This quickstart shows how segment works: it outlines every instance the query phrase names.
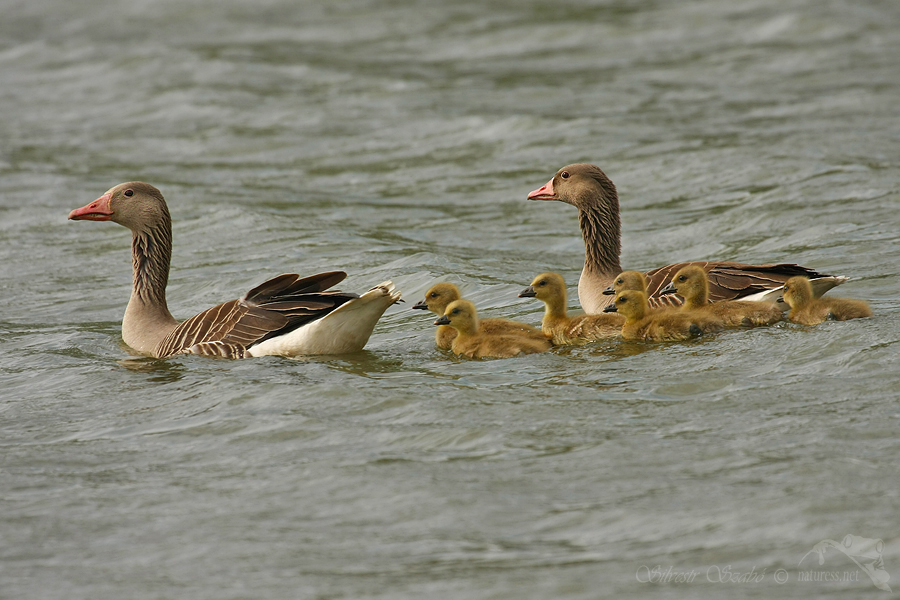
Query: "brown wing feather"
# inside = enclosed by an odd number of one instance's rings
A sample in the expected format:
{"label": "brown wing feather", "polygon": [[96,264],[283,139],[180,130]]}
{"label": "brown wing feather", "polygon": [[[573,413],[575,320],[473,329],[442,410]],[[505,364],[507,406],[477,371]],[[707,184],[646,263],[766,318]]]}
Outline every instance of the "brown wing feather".
{"label": "brown wing feather", "polygon": [[647,272],[648,292],[652,306],[658,306],[662,304],[681,305],[681,299],[674,294],[660,296],[659,291],[666,286],[677,271],[688,265],[695,265],[704,268],[708,275],[710,301],[732,300],[741,298],[752,294],[779,287],[789,278],[800,274],[811,279],[830,276],[796,264],[773,264],[753,265],[727,261],[713,262],[700,261],[679,263],[658,268]]}
{"label": "brown wing feather", "polygon": [[165,357],[183,353],[188,353],[235,358],[244,358],[247,349],[267,339],[285,334],[305,324],[325,316],[345,303],[359,296],[355,294],[324,290],[344,279],[347,275],[342,272],[330,272],[303,278],[295,274],[280,275],[252,289],[240,299],[227,302],[197,314],[178,325],[156,348],[157,357]]}

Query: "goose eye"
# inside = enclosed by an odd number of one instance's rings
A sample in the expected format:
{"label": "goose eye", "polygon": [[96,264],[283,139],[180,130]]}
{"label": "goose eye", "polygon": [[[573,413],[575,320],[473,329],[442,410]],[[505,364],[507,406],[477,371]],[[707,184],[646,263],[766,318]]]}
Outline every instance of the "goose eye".
{"label": "goose eye", "polygon": [[567,171],[563,171],[560,175],[561,178],[564,179],[568,179],[570,175],[569,174]]}
{"label": "goose eye", "polygon": [[129,189],[125,190],[124,194],[126,197],[130,197],[133,196],[134,193],[132,189]]}

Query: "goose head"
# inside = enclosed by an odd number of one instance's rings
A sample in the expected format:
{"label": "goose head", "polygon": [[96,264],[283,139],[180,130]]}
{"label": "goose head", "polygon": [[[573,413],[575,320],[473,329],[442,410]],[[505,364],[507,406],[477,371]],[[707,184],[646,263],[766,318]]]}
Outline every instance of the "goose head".
{"label": "goose head", "polygon": [[74,220],[113,221],[137,232],[152,230],[171,221],[166,203],[160,191],[152,185],[142,182],[126,182],[113,187],[96,200],[81,208],[71,211],[68,218]]}
{"label": "goose head", "polygon": [[801,276],[796,276],[787,280],[783,286],[782,295],[782,300],[786,303],[793,309],[808,304],[814,297],[812,287],[808,278]]}
{"label": "goose head", "polygon": [[618,215],[618,198],[615,185],[598,166],[586,163],[570,164],[560,169],[548,183],[528,194],[528,200],[552,200],[564,202],[580,208],[587,208],[598,205],[614,205]]}
{"label": "goose head", "polygon": [[460,293],[456,285],[447,282],[444,282],[433,285],[425,294],[425,298],[412,306],[413,309],[417,309],[428,310],[439,315],[443,315],[448,305],[461,297]]}
{"label": "goose head", "polygon": [[444,314],[433,323],[436,325],[448,325],[456,329],[461,333],[473,333],[477,330],[478,324],[477,312],[473,303],[467,300],[460,299],[450,303],[446,308]]}
{"label": "goose head", "polygon": [[624,290],[634,290],[647,292],[647,284],[646,277],[641,273],[637,271],[624,271],[617,276],[611,285],[604,289],[602,293],[605,295],[615,295]]}

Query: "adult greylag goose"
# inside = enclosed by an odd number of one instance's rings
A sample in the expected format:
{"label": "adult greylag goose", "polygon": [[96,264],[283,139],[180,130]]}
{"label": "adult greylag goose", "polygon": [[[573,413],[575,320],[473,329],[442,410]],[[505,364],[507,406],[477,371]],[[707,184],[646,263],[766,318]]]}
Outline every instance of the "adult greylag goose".
{"label": "adult greylag goose", "polygon": [[635,290],[625,290],[616,295],[614,302],[605,308],[603,312],[618,312],[627,318],[621,332],[623,338],[631,340],[656,341],[679,341],[697,337],[705,333],[716,331],[722,328],[721,322],[700,314],[672,309],[651,312],[647,296],[644,292]]}
{"label": "adult greylag goose", "polygon": [[626,317],[616,314],[580,315],[569,317],[567,313],[567,295],[565,282],[562,276],[557,273],[548,272],[536,276],[531,284],[520,293],[518,297],[534,297],[545,303],[545,313],[542,319],[542,332],[556,345],[582,344],[610,337],[618,337]]}
{"label": "adult greylag goose", "polygon": [[361,350],[368,340],[377,321],[388,307],[401,297],[389,280],[361,295],[326,290],[344,279],[347,273],[339,271],[322,273],[308,277],[288,273],[271,279],[254,288],[241,297],[202,312],[179,324],[169,312],[165,295],[170,266],[172,236],[170,216],[166,202],[158,189],[144,182],[129,182],[115,186],[93,202],[70,213],[68,218],[73,220],[114,221],[132,230],[133,284],[132,293],[123,318],[122,333],[124,342],[139,353],[162,358],[185,353],[230,358],[270,355],[288,356],[345,353]]}
{"label": "adult greylag goose", "polygon": [[790,279],[784,284],[783,299],[791,307],[787,317],[793,322],[805,325],[816,325],[828,319],[843,321],[844,320],[869,317],[873,314],[868,304],[862,300],[842,298],[815,298],[810,282],[807,278],[798,276]]}
{"label": "adult greylag goose", "polygon": [[661,294],[677,294],[683,298],[684,303],[680,310],[685,311],[698,311],[704,314],[709,314],[721,320],[725,326],[731,327],[774,324],[782,320],[782,312],[773,301],[726,300],[710,303],[709,298],[707,275],[704,269],[695,265],[680,268],[667,286],[661,290]]}
{"label": "adult greylag goose", "polygon": [[[431,311],[439,316],[443,316],[449,304],[462,298],[460,292],[455,284],[447,282],[442,282],[434,285],[426,292],[424,299],[414,304],[411,308]],[[479,319],[480,330],[487,334],[503,334],[507,333],[528,335],[539,340],[544,336],[540,330],[530,325],[506,319],[497,318]],[[457,335],[457,330],[448,325],[439,325],[435,333],[436,345],[442,349],[450,349],[453,341]]]}
{"label": "adult greylag goose", "polygon": [[551,348],[551,342],[545,337],[536,338],[527,334],[489,334],[480,327],[475,306],[469,300],[459,299],[448,305],[443,316],[435,321],[435,325],[448,325],[456,329],[458,333],[451,346],[452,352],[472,358],[507,358],[519,355],[543,352]]}
{"label": "adult greylag goose", "polygon": [[[560,169],[548,183],[528,194],[528,200],[554,200],[573,205],[579,210],[579,222],[585,244],[585,260],[578,286],[580,304],[589,315],[599,313],[613,299],[602,294],[620,272],[621,230],[618,195],[613,182],[595,165],[582,163],[569,165]],[[726,261],[708,261],[668,265],[646,272],[648,296],[653,307],[661,302],[678,302],[675,296],[660,299],[659,292],[679,269],[690,264],[700,265],[709,275],[710,299],[714,301],[740,299],[760,300],[777,298],[784,282],[792,276],[804,275],[812,280],[816,296],[820,296],[829,289],[846,281],[846,277],[834,277],[794,264],[771,264],[755,265]]]}

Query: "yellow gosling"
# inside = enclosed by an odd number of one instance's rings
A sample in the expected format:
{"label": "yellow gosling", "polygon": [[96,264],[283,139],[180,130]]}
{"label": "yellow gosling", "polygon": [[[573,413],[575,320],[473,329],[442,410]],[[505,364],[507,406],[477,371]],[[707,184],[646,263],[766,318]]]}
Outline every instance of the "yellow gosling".
{"label": "yellow gosling", "polygon": [[474,304],[467,300],[456,300],[447,307],[443,316],[435,321],[435,325],[446,325],[454,328],[458,332],[450,348],[455,354],[475,358],[507,358],[523,354],[539,353],[551,349],[551,341],[542,335],[537,339],[526,333],[512,333],[502,334],[485,332],[480,325]]}
{"label": "yellow gosling", "polygon": [[678,341],[700,336],[704,333],[717,330],[713,322],[704,322],[702,316],[674,310],[651,312],[646,293],[635,290],[624,290],[617,295],[613,303],[606,308],[604,312],[618,312],[627,318],[621,330],[622,337],[631,340],[658,341]]}
{"label": "yellow gosling", "polygon": [[[426,292],[424,300],[418,302],[411,308],[426,310],[442,316],[451,303],[462,298],[459,289],[453,283],[442,282],[434,285]],[[493,334],[504,333],[529,333],[538,340],[542,334],[540,330],[528,324],[497,318],[482,319],[480,323],[484,332]],[[435,335],[436,346],[441,349],[450,349],[453,341],[457,335],[456,329],[447,325],[438,326]]]}
{"label": "yellow gosling", "polygon": [[720,320],[727,327],[762,325],[770,325],[782,320],[782,312],[773,302],[738,300],[729,300],[710,303],[708,277],[706,271],[699,266],[689,265],[676,272],[668,286],[661,291],[662,294],[676,293],[684,299],[684,304],[680,310],[687,311],[693,310]]}
{"label": "yellow gosling", "polygon": [[572,317],[567,316],[567,295],[565,281],[561,275],[549,272],[538,275],[529,286],[520,293],[518,297],[534,297],[545,303],[545,312],[542,322],[542,332],[556,345],[582,344],[607,338],[619,336],[625,317],[616,314],[580,315]]}
{"label": "yellow gosling", "polygon": [[616,276],[612,284],[603,290],[602,294],[615,296],[620,292],[624,290],[632,290],[641,291],[647,294],[651,312],[667,309],[680,306],[680,301],[671,296],[655,295],[651,295],[648,289],[648,280],[644,273],[632,270],[630,271],[625,271]]}
{"label": "yellow gosling", "polygon": [[783,300],[791,307],[787,317],[793,322],[805,325],[815,325],[829,319],[842,321],[851,319],[869,317],[873,314],[868,304],[862,300],[838,298],[815,298],[810,281],[806,277],[798,276],[790,279],[784,284],[783,293]]}

